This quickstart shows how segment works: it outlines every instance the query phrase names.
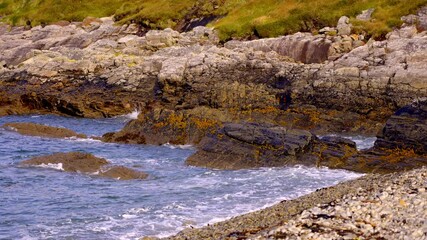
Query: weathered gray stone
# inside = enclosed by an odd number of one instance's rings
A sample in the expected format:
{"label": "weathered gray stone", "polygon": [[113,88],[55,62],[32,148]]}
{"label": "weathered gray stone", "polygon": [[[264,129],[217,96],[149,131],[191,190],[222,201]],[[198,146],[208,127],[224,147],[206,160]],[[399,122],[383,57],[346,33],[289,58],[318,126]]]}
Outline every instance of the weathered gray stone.
{"label": "weathered gray stone", "polygon": [[337,26],[338,34],[342,36],[345,35],[350,35],[351,33],[351,31],[352,25],[351,25],[349,20],[351,20],[346,16],[342,16],[338,21]]}

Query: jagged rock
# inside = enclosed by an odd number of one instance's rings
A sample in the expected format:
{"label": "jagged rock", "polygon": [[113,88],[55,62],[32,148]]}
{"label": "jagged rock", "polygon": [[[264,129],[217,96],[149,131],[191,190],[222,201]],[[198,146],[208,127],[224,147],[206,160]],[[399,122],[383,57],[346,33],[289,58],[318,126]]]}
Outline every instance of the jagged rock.
{"label": "jagged rock", "polygon": [[[0,36],[1,61],[7,63],[0,70],[0,93],[6,98],[0,106],[0,114],[46,112],[85,117],[107,117],[127,113],[137,108],[145,109],[153,103],[158,103],[163,108],[176,111],[193,109],[201,106],[222,111],[253,111],[261,109],[287,109],[294,110],[301,105],[312,105],[317,109],[325,109],[363,116],[374,121],[382,121],[398,108],[409,103],[415,98],[427,95],[425,63],[426,36],[414,26],[396,30],[384,41],[370,41],[364,45],[364,38],[356,35],[343,36],[317,35],[301,33],[283,37],[243,42],[234,41],[225,44],[226,48],[214,44],[216,33],[210,28],[198,27],[187,33],[177,33],[170,30],[153,32],[160,35],[169,36],[164,38],[172,47],[154,48],[147,43],[150,36],[140,37],[125,32],[126,27],[115,26],[110,18],[95,20],[96,29],[84,29],[78,22],[69,25],[30,29],[13,28]],[[329,119],[339,119],[335,115],[327,113],[320,120],[313,114],[309,123],[323,124]],[[292,56],[302,62],[317,62],[330,61],[320,64],[302,64],[281,55]],[[339,129],[356,129],[351,123],[340,125]],[[282,117],[276,113],[274,121]]]}
{"label": "jagged rock", "polygon": [[265,167],[273,167],[298,164],[298,157],[311,150],[314,138],[316,138],[310,132],[301,130],[294,130],[272,125],[263,125],[250,123],[244,124],[225,124],[223,128],[216,133],[205,137],[200,143],[197,152],[186,160],[187,164],[194,166],[224,169],[235,169]]}
{"label": "jagged rock", "polygon": [[71,137],[86,138],[86,135],[82,134],[79,134],[71,130],[64,128],[53,127],[39,124],[31,123],[7,123],[2,126],[2,127],[8,130],[15,131],[23,135],[36,136],[55,138],[69,138]]}
{"label": "jagged rock", "polygon": [[351,33],[352,25],[350,23],[350,19],[346,16],[342,16],[338,21],[337,25],[336,29],[337,27],[338,34],[342,36],[345,35],[350,35]]}
{"label": "jagged rock", "polygon": [[57,165],[56,168],[67,172],[73,172],[89,174],[96,176],[99,176],[117,179],[120,180],[143,179],[147,178],[149,176],[145,173],[141,172],[121,166],[110,166],[108,161],[102,158],[95,157],[94,155],[88,153],[76,152],[71,152],[67,153],[57,153],[49,155],[36,157],[24,161],[19,164],[25,166],[48,166],[53,164]]}
{"label": "jagged rock", "polygon": [[398,110],[386,123],[382,131],[377,137],[379,137],[375,143],[375,148],[379,149],[383,148],[392,149],[411,149],[420,154],[427,154],[427,99],[422,101],[417,101]]}

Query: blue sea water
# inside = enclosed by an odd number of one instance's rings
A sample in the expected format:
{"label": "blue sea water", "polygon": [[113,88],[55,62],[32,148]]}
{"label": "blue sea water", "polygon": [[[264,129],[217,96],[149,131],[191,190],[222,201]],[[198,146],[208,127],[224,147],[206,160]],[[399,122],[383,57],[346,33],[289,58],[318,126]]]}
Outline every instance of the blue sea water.
{"label": "blue sea water", "polygon": [[[159,146],[112,144],[90,139],[55,139],[25,136],[0,128],[0,239],[137,239],[144,236],[169,236],[189,226],[201,226],[262,208],[286,199],[291,199],[311,192],[319,188],[330,186],[346,180],[353,179],[361,175],[347,171],[304,167],[265,168],[254,170],[222,171],[186,166],[185,159],[196,151],[190,146],[177,146],[169,145]],[[151,176],[145,180],[136,180],[122,181],[66,172],[52,168],[20,167],[19,162],[35,156],[68,151],[80,151],[87,152],[106,159],[116,165],[122,165],[143,171]],[[9,116],[0,118],[0,126],[8,122],[32,122],[67,128],[93,136],[100,136],[105,133],[121,129],[129,118],[123,117],[108,119],[81,119],[46,115],[40,116]]]}

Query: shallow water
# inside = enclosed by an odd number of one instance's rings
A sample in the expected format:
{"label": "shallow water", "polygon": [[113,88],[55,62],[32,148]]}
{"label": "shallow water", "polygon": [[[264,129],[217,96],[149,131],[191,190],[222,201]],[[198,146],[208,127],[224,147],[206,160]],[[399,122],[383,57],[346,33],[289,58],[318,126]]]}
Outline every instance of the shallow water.
{"label": "shallow water", "polygon": [[[268,168],[254,170],[222,171],[185,166],[185,159],[195,151],[189,146],[157,146],[127,145],[104,143],[94,140],[68,139],[63,140],[22,136],[16,133],[0,129],[0,239],[136,239],[143,236],[166,236],[176,233],[189,225],[200,226],[269,206],[281,200],[295,198],[320,188],[333,185],[339,182],[355,178],[361,175],[347,171],[302,167]],[[128,166],[148,173],[150,177],[146,180],[119,181],[78,174],[61,172],[53,166],[42,168],[19,167],[19,162],[32,157],[52,153],[70,151],[85,151],[106,159],[115,164]],[[33,122],[68,128],[87,135],[99,136],[104,133],[121,129],[128,119],[124,118],[103,119],[99,120],[48,116],[11,116],[0,118],[0,125],[9,122]]]}

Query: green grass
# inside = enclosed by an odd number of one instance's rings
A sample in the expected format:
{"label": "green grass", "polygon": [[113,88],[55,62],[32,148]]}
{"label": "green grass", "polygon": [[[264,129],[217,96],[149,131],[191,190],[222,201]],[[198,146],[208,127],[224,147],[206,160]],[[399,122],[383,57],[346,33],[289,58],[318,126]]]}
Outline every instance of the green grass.
{"label": "green grass", "polygon": [[[15,25],[24,25],[29,19],[33,26],[42,23],[52,23],[60,20],[81,21],[87,16],[98,17],[109,16],[115,14],[116,19],[121,23],[136,22],[148,27],[158,29],[169,27],[175,27],[182,19],[187,18],[214,15],[224,17],[209,25],[218,28],[222,40],[233,38],[242,38],[254,35],[261,37],[272,37],[302,31],[315,31],[325,26],[334,26],[341,15],[350,16],[353,24],[355,33],[364,33],[375,38],[382,38],[388,32],[401,24],[400,17],[414,12],[422,6],[427,5],[427,0],[291,0],[141,0],[43,0],[0,0],[0,16],[4,16],[2,20]],[[368,22],[356,21],[355,16],[367,8],[376,8],[372,20]]]}

